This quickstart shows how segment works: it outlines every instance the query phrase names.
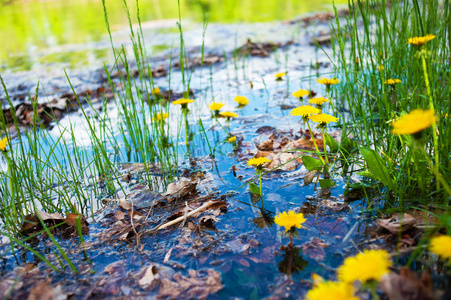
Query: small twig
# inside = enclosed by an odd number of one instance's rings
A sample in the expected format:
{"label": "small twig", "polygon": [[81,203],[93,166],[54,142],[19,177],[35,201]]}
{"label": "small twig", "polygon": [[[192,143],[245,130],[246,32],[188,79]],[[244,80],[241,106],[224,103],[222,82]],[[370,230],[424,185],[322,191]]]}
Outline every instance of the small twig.
{"label": "small twig", "polygon": [[185,201],[185,208],[183,210],[184,212],[183,217],[184,217],[183,221],[179,226],[179,227],[183,227],[184,226],[187,219],[188,210],[191,208],[189,207],[187,201]]}
{"label": "small twig", "polygon": [[199,212],[204,210],[209,207],[214,203],[211,200],[209,201],[200,207],[190,212],[185,215],[178,218],[169,222],[159,226],[154,229],[155,230],[160,230],[170,226],[178,223],[195,214]]}
{"label": "small twig", "polygon": [[343,239],[343,243],[347,242],[347,241],[351,236],[352,234],[355,230],[359,224],[359,221],[357,221],[348,232],[344,238]]}
{"label": "small twig", "polygon": [[136,236],[136,248],[137,250],[140,244],[140,236],[137,231],[135,227],[133,219],[134,215],[134,208],[133,201],[130,201],[131,205],[132,205],[130,217],[132,229]]}

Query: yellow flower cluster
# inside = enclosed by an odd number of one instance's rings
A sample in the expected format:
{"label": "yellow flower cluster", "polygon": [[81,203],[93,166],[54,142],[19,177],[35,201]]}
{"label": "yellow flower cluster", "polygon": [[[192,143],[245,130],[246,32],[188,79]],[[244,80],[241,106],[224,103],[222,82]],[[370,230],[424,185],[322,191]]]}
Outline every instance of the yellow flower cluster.
{"label": "yellow flower cluster", "polygon": [[232,143],[232,144],[236,142],[236,136],[232,136],[227,139],[228,141],[228,142]]}
{"label": "yellow flower cluster", "polygon": [[155,120],[158,121],[163,121],[169,117],[169,113],[159,113],[155,116]]}
{"label": "yellow flower cluster", "polygon": [[313,98],[309,100],[309,103],[315,104],[319,106],[322,106],[324,102],[325,103],[329,102],[329,99],[322,97],[315,97],[317,98]]}
{"label": "yellow flower cluster", "polygon": [[411,44],[420,47],[422,46],[436,37],[437,36],[430,34],[425,35],[427,36],[421,37],[417,37],[409,38],[407,42],[407,44]]}
{"label": "yellow flower cluster", "polygon": [[389,79],[387,80],[383,83],[390,85],[396,85],[396,84],[401,82],[401,80],[399,79]]}
{"label": "yellow flower cluster", "polygon": [[306,296],[306,299],[311,300],[323,300],[327,299],[342,300],[358,300],[358,298],[354,296],[353,286],[343,282],[322,281],[324,282],[321,282],[309,291]]}
{"label": "yellow flower cluster", "polygon": [[8,143],[8,140],[6,136],[5,138],[1,139],[0,142],[0,150],[2,151],[6,151],[6,147]]}
{"label": "yellow flower cluster", "polygon": [[359,281],[364,284],[366,282],[374,280],[379,281],[382,276],[390,272],[389,268],[392,264],[388,252],[384,250],[364,250],[363,253],[360,253],[355,256],[346,258],[342,266],[339,267],[337,271],[337,276],[340,282],[322,281],[322,278],[314,278],[314,286],[307,294],[306,299],[312,300],[329,299],[358,300],[354,295],[353,285],[355,281]]}
{"label": "yellow flower cluster", "polygon": [[296,213],[293,211],[288,211],[288,214],[287,212],[283,212],[274,218],[274,222],[278,225],[285,228],[285,231],[289,231],[291,228],[295,227],[299,229],[303,226],[302,225],[306,220],[303,215],[302,213]]}
{"label": "yellow flower cluster", "polygon": [[249,102],[249,101],[246,97],[242,96],[236,96],[234,99],[234,101],[238,103],[240,106],[244,106],[248,104]]}
{"label": "yellow flower cluster", "polygon": [[188,99],[184,98],[177,100],[172,102],[172,104],[179,105],[186,105],[195,101],[195,100]]}
{"label": "yellow flower cluster", "polygon": [[260,157],[258,158],[253,158],[248,160],[247,163],[248,165],[253,166],[261,166],[266,163],[270,162],[272,161],[265,157]]}
{"label": "yellow flower cluster", "polygon": [[333,116],[328,114],[322,113],[321,114],[313,115],[312,114],[309,118],[312,122],[319,123],[320,126],[324,126],[329,123],[332,122],[337,122],[339,118]]}
{"label": "yellow flower cluster", "polygon": [[436,117],[434,111],[431,109],[425,110],[417,109],[412,111],[408,114],[402,116],[396,121],[392,123],[393,128],[391,133],[400,135],[403,134],[414,134],[419,132],[429,127],[436,122]]}
{"label": "yellow flower cluster", "polygon": [[440,256],[445,259],[451,259],[451,236],[443,235],[435,237],[430,241],[430,243],[429,250],[435,254],[436,254]]}
{"label": "yellow flower cluster", "polygon": [[227,111],[225,112],[221,112],[220,115],[227,118],[228,119],[238,117],[238,114],[231,112]]}
{"label": "yellow flower cluster", "polygon": [[219,102],[212,102],[208,107],[213,111],[218,111],[226,104]]}
{"label": "yellow flower cluster", "polygon": [[292,93],[292,96],[297,98],[301,98],[305,96],[307,96],[311,93],[307,90],[302,89],[297,91],[296,91]]}
{"label": "yellow flower cluster", "polygon": [[318,114],[322,111],[321,110],[312,106],[308,105],[304,105],[299,107],[298,107],[291,110],[290,114],[293,116],[303,116],[301,117],[306,118],[309,116],[313,114]]}
{"label": "yellow flower cluster", "polygon": [[152,95],[153,94],[156,95],[160,95],[161,93],[160,89],[158,88],[160,87],[157,87],[151,90]]}
{"label": "yellow flower cluster", "polygon": [[281,72],[283,73],[277,73],[275,74],[276,80],[281,80],[283,76],[284,76],[288,73],[284,72]]}
{"label": "yellow flower cluster", "polygon": [[353,257],[346,258],[342,266],[340,266],[337,272],[338,274],[338,279],[343,282],[352,283],[359,280],[364,283],[370,280],[378,280],[385,274],[389,273],[389,268],[392,264],[388,252],[384,250],[364,250],[363,253],[360,253]]}
{"label": "yellow flower cluster", "polygon": [[330,79],[323,77],[318,79],[317,78],[317,82],[321,84],[323,84],[329,87],[332,85],[335,85],[339,83],[341,81],[335,78],[330,78]]}

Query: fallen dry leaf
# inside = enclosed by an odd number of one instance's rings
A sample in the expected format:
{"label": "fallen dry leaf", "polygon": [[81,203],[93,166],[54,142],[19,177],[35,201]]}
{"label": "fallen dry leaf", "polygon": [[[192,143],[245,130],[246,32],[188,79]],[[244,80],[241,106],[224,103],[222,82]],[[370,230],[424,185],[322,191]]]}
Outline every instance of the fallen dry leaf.
{"label": "fallen dry leaf", "polygon": [[56,300],[53,289],[50,284],[50,280],[42,280],[44,281],[39,281],[35,284],[31,290],[27,299],[30,300]]}
{"label": "fallen dry leaf", "polygon": [[400,219],[400,215],[394,215],[391,217],[387,219],[380,219],[376,221],[376,225],[381,228],[387,229],[390,233],[394,234],[398,234],[401,230],[401,232],[404,232],[412,228],[416,225],[422,222],[422,220],[414,217],[409,214],[405,213],[404,213]]}
{"label": "fallen dry leaf", "polygon": [[189,270],[189,275],[185,276],[180,273],[175,274],[172,280],[164,278],[161,280],[161,284],[159,290],[158,298],[179,298],[182,294],[184,299],[206,299],[209,295],[217,292],[223,288],[223,286],[220,273],[212,269],[208,269],[206,270],[201,270],[197,271],[193,270]]}
{"label": "fallen dry leaf", "polygon": [[119,203],[119,206],[125,210],[127,210],[127,211],[132,209],[133,206],[131,202],[127,201],[120,200],[118,203]]}
{"label": "fallen dry leaf", "polygon": [[439,299],[443,292],[443,291],[434,290],[433,279],[427,270],[422,273],[420,278],[412,271],[406,267],[402,267],[399,274],[391,273],[382,277],[380,281],[380,287],[390,300],[428,300]]}
{"label": "fallen dry leaf", "polygon": [[324,261],[325,257],[326,257],[326,253],[324,249],[325,248],[329,246],[329,244],[322,241],[321,239],[315,237],[310,240],[310,241],[306,243],[301,246],[302,252],[306,254],[312,259],[316,261]]}
{"label": "fallen dry leaf", "polygon": [[147,290],[151,290],[155,289],[158,285],[161,279],[160,278],[157,267],[153,265],[146,267],[141,278],[138,282],[139,285],[142,289]]}
{"label": "fallen dry leaf", "polygon": [[169,202],[170,202],[176,199],[180,199],[185,197],[187,196],[194,195],[196,192],[197,182],[191,182],[191,180],[186,178],[182,178],[179,182],[173,182],[169,184],[167,189],[165,193],[162,194],[162,196],[166,196]]}
{"label": "fallen dry leaf", "polygon": [[[286,171],[292,171],[296,169],[299,165],[299,162],[295,159],[296,157],[294,154],[290,153],[271,153],[271,154],[267,156],[267,158],[272,161],[267,165],[265,165],[266,168],[271,169],[278,167],[281,167],[277,170]],[[288,161],[293,160],[290,162]]]}

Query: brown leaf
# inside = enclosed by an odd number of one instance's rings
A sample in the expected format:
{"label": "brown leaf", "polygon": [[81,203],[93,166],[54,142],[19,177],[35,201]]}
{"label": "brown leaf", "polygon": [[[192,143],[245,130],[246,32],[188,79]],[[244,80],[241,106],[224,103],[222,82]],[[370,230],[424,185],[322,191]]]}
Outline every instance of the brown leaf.
{"label": "brown leaf", "polygon": [[55,296],[52,288],[49,281],[48,280],[44,280],[42,281],[38,281],[32,288],[28,297],[28,300],[55,300]]}
{"label": "brown leaf", "polygon": [[114,219],[118,221],[120,220],[124,220],[125,214],[125,213],[119,210],[115,213],[114,218]]}
{"label": "brown leaf", "polygon": [[[294,154],[290,153],[273,153],[270,155],[266,157],[272,162],[264,166],[268,169],[272,169],[280,166],[279,170],[286,171],[292,171],[296,169],[299,165],[298,161],[293,158],[297,157]],[[293,160],[290,162],[288,161]]]}
{"label": "brown leaf", "polygon": [[81,214],[77,213],[68,213],[67,212],[65,221],[68,226],[72,226],[72,227],[76,226],[76,219],[79,218],[80,218],[80,223],[82,227],[82,228],[86,228],[88,225],[87,221],[83,218]]}
{"label": "brown leaf", "polygon": [[18,290],[22,287],[23,283],[21,281],[17,281],[13,279],[2,279],[0,282],[0,298],[5,299],[7,299],[7,295],[10,295],[14,290]]}
{"label": "brown leaf", "polygon": [[131,218],[132,216],[134,220],[139,220],[145,217],[144,216],[142,213],[141,213],[135,210],[131,211],[129,211],[128,214]]}
{"label": "brown leaf", "polygon": [[307,172],[303,179],[304,183],[304,186],[306,186],[312,183],[312,182],[316,175],[316,171],[311,171]]}
{"label": "brown leaf", "polygon": [[237,239],[226,243],[230,251],[236,254],[241,254],[246,252],[249,251],[251,245],[243,243],[240,239]]}
{"label": "brown leaf", "polygon": [[175,199],[174,198],[178,199],[195,194],[196,192],[197,182],[192,182],[189,180],[184,180],[183,179],[178,182],[174,182],[169,184],[166,192],[161,195],[164,196],[168,197],[168,201],[170,202]]}
{"label": "brown leaf", "polygon": [[36,213],[33,215],[29,215],[25,216],[22,226],[21,231],[21,233],[27,235],[42,230],[42,225],[41,227],[40,221],[37,215],[38,214],[44,222],[48,224],[54,222],[52,223],[58,224],[64,221],[65,220],[59,213],[55,213],[49,214],[39,210],[36,210]]}
{"label": "brown leaf", "polygon": [[416,218],[410,215],[411,214],[404,213],[401,219],[399,215],[394,215],[391,217],[387,219],[380,219],[376,221],[376,225],[381,228],[387,229],[390,233],[394,234],[398,234],[401,230],[401,232],[404,232],[412,228],[416,225],[422,221],[422,220]]}
{"label": "brown leaf", "polygon": [[52,220],[64,220],[64,219],[60,214],[56,212],[56,213],[49,214],[39,210],[37,210],[37,212],[42,219],[43,221]]}
{"label": "brown leaf", "polygon": [[428,271],[424,271],[419,279],[416,274],[406,267],[402,267],[399,274],[391,273],[382,277],[380,281],[380,287],[390,300],[429,300],[438,299],[444,293],[441,291],[434,291],[433,281]]}
{"label": "brown leaf", "polygon": [[189,299],[193,298],[200,299],[206,299],[209,295],[217,292],[223,288],[220,273],[212,269],[205,270],[201,270],[197,271],[193,270],[189,270],[189,276],[185,276],[180,273],[175,274],[173,279],[171,280],[163,278],[160,285],[158,298],[166,297],[173,298],[179,298],[181,294],[184,298]]}
{"label": "brown leaf", "polygon": [[250,263],[245,259],[244,258],[240,258],[235,261],[237,262],[241,265],[246,267],[250,267]]}
{"label": "brown leaf", "polygon": [[127,201],[124,201],[120,200],[119,202],[119,206],[125,210],[127,210],[127,211],[132,209],[133,206],[131,202]]}
{"label": "brown leaf", "polygon": [[324,249],[325,248],[329,246],[329,244],[322,241],[321,239],[314,237],[308,242],[304,244],[301,248],[303,253],[307,254],[310,258],[316,261],[322,261],[326,258],[326,253]]}
{"label": "brown leaf", "polygon": [[151,265],[145,269],[141,278],[138,282],[139,285],[142,289],[147,290],[151,290],[155,289],[158,285],[161,279],[158,273],[158,269],[155,265]]}
{"label": "brown leaf", "polygon": [[256,146],[258,150],[263,151],[272,151],[273,149],[273,145],[274,141],[272,140],[267,140],[257,145]]}

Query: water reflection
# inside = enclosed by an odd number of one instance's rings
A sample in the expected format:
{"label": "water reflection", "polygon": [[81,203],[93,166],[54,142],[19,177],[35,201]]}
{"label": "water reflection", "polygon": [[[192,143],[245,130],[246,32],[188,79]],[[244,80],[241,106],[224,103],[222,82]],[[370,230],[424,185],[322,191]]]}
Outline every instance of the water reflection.
{"label": "water reflection", "polygon": [[286,246],[282,246],[281,249],[283,252],[283,260],[279,262],[279,272],[283,273],[290,276],[293,274],[297,275],[305,269],[308,265],[308,261],[302,257],[300,248],[296,247]]}
{"label": "water reflection", "polygon": [[[274,223],[274,213],[263,209],[262,208],[259,212],[259,215],[252,220],[255,225],[259,228],[267,228],[272,227],[272,226]],[[252,198],[252,193],[251,196]]]}
{"label": "water reflection", "polygon": [[[36,69],[44,67],[38,64],[43,62],[64,63],[72,67],[87,66],[92,63],[91,57],[100,60],[100,66],[107,54],[102,51],[109,50],[110,45],[106,32],[102,2],[98,0],[66,1],[27,1],[15,0],[17,1],[0,2],[0,40],[5,41],[0,49],[0,71],[10,70],[14,71]],[[288,0],[284,1],[274,0],[257,1],[253,0],[181,0],[181,7],[183,20],[193,20],[201,23],[205,15],[210,22],[256,22],[291,19],[303,13],[319,10],[331,9],[331,0],[310,1]],[[165,0],[153,0],[151,1],[139,1],[141,20],[146,22],[164,19],[178,19],[177,1],[173,0],[170,6]],[[128,27],[128,21],[124,12],[122,0],[107,1],[108,17],[110,25],[113,31]],[[133,22],[137,25],[136,8],[135,1],[129,0],[128,3]],[[154,24],[146,24],[146,27],[159,28],[175,27],[175,20],[163,26]],[[123,42],[127,41],[129,35],[125,33]],[[85,51],[89,52],[83,54],[80,61],[80,53]]]}

